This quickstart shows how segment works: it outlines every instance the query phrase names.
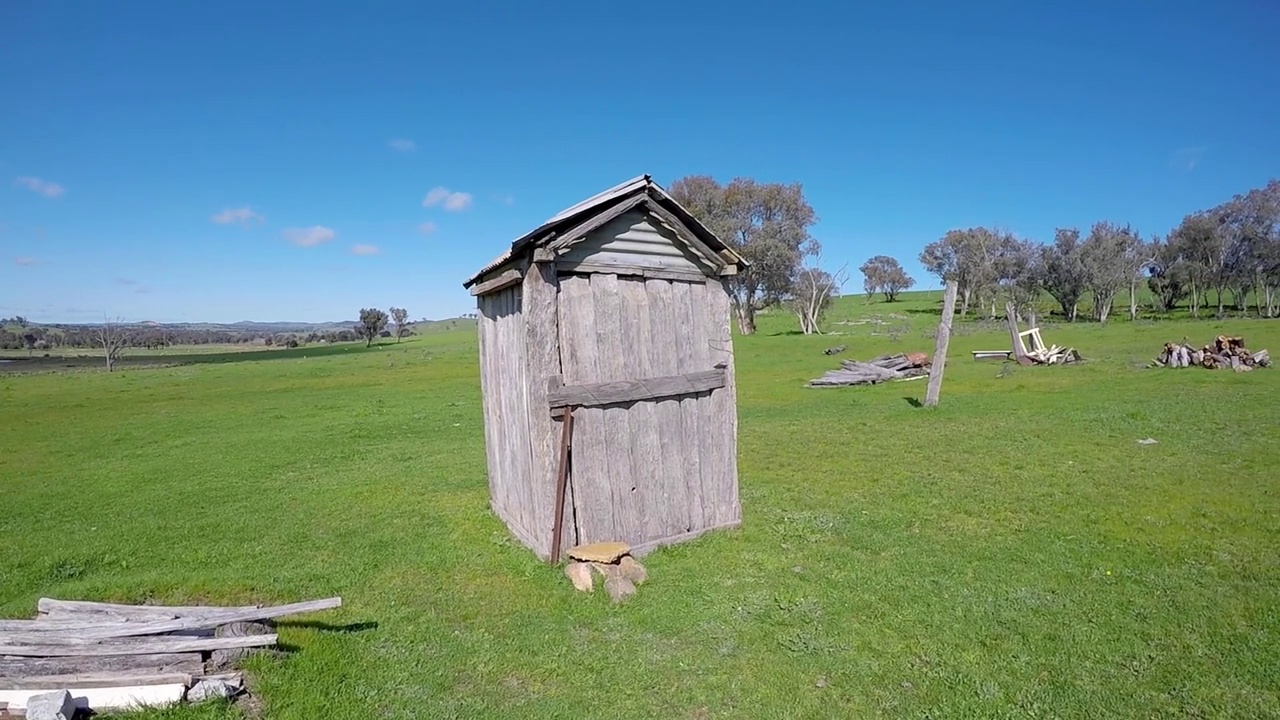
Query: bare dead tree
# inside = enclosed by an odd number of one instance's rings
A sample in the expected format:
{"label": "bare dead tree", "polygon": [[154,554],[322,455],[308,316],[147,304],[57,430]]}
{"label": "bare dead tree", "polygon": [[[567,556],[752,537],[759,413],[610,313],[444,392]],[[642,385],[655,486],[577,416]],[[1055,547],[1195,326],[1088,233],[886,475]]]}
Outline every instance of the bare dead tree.
{"label": "bare dead tree", "polygon": [[108,373],[113,371],[117,360],[128,345],[130,337],[128,331],[119,319],[114,322],[104,317],[104,322],[95,330],[95,337],[103,350]]}
{"label": "bare dead tree", "polygon": [[811,266],[802,268],[798,273],[791,295],[789,305],[798,318],[803,334],[821,334],[819,323],[824,312],[849,278],[847,263],[832,274],[821,269],[821,249],[813,242],[810,247],[814,260]]}

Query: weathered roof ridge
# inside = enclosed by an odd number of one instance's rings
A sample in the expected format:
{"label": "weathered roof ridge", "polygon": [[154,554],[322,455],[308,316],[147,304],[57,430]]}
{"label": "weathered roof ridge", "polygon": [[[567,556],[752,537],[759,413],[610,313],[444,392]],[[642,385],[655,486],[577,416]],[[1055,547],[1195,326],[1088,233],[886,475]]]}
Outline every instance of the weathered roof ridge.
{"label": "weathered roof ridge", "polygon": [[650,175],[646,174],[631,179],[594,195],[561,211],[531,231],[516,239],[506,251],[480,269],[463,283],[463,287],[469,287],[477,282],[479,278],[509,262],[530,245],[546,242],[556,230],[570,225],[570,221],[581,218],[593,210],[614,206],[614,202],[634,195],[638,192],[649,194],[652,201],[670,205],[678,219],[705,243],[717,252],[727,252],[736,264],[746,264],[741,257],[699,221],[662,188],[653,181]]}

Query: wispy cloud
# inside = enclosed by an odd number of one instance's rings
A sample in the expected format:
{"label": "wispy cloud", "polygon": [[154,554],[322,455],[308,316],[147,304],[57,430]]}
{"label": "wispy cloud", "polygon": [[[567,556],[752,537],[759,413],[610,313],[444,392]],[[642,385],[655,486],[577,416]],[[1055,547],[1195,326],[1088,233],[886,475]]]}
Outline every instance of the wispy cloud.
{"label": "wispy cloud", "polygon": [[508,195],[503,198],[503,203],[508,206],[514,205],[514,196]]}
{"label": "wispy cloud", "polygon": [[135,290],[135,294],[143,295],[148,294],[151,292],[149,288],[143,287],[139,287]]}
{"label": "wispy cloud", "polygon": [[19,256],[14,259],[14,263],[19,266],[33,266],[38,264],[37,258],[26,256]]}
{"label": "wispy cloud", "polygon": [[120,285],[130,286],[139,285],[138,281],[132,279],[124,278],[116,278],[116,283]]}
{"label": "wispy cloud", "polygon": [[337,235],[334,230],[321,226],[312,226],[305,228],[287,228],[282,231],[282,237],[289,242],[300,247],[313,247],[333,240]]}
{"label": "wispy cloud", "polygon": [[425,235],[429,235],[435,232],[438,228],[435,222],[428,221],[418,225],[418,231]]}
{"label": "wispy cloud", "polygon": [[399,152],[408,153],[416,151],[417,147],[416,143],[412,140],[399,138],[388,141],[388,146],[392,149]]}
{"label": "wispy cloud", "polygon": [[444,187],[435,187],[428,192],[422,203],[423,207],[433,207],[439,205],[446,211],[457,212],[465,210],[472,205],[473,197],[470,193],[452,191]]}
{"label": "wispy cloud", "polygon": [[43,180],[37,177],[25,176],[14,179],[14,184],[28,189],[49,198],[56,198],[61,196],[65,193],[65,189],[58,183]]}
{"label": "wispy cloud", "polygon": [[254,211],[249,206],[237,208],[228,208],[211,216],[212,222],[219,224],[236,224],[249,225],[255,223],[260,223],[265,220],[264,216]]}
{"label": "wispy cloud", "polygon": [[379,248],[373,245],[363,244],[356,244],[351,247],[351,252],[356,255],[360,255],[364,256],[378,254],[379,252]]}
{"label": "wispy cloud", "polygon": [[1169,167],[1188,172],[1193,171],[1204,158],[1207,148],[1203,146],[1197,146],[1193,147],[1186,147],[1175,150],[1172,154],[1169,161]]}

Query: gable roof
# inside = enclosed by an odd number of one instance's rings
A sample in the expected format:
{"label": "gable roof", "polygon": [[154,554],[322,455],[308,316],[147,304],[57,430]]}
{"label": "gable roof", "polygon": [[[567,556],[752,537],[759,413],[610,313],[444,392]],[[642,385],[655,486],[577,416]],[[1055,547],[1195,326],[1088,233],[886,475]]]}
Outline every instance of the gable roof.
{"label": "gable roof", "polygon": [[592,218],[603,214],[622,205],[651,205],[655,212],[669,216],[683,227],[672,229],[685,231],[717,256],[711,260],[726,265],[745,266],[746,262],[740,255],[708,229],[646,174],[632,179],[597,194],[561,211],[531,231],[516,239],[507,250],[475,273],[462,284],[469,288],[482,277],[514,261],[533,248],[545,245],[560,233],[571,230]]}

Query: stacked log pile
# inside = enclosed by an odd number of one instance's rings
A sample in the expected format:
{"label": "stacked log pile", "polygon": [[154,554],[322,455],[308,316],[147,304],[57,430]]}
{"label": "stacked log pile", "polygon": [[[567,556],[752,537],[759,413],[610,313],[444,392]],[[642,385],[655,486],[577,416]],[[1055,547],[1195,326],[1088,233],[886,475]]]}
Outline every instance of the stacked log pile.
{"label": "stacked log pile", "polygon": [[1155,361],[1155,365],[1170,368],[1179,368],[1195,366],[1211,369],[1231,369],[1237,372],[1247,372],[1256,367],[1269,367],[1271,363],[1268,350],[1264,349],[1251,352],[1245,348],[1245,343],[1243,337],[1219,335],[1213,342],[1198,349],[1194,348],[1185,341],[1166,343],[1161,353]]}
{"label": "stacked log pile", "polygon": [[929,358],[925,353],[910,353],[908,354],[888,354],[879,356],[867,362],[847,360],[841,362],[841,369],[829,371],[819,378],[809,381],[807,387],[834,387],[873,384],[928,376]]}
{"label": "stacked log pile", "polygon": [[233,669],[250,650],[274,647],[278,638],[268,623],[274,618],[340,607],[340,597],[271,607],[251,606],[243,607],[126,605],[41,598],[38,603],[39,616],[29,620],[0,620],[0,705],[9,715],[57,713],[66,707],[92,711],[125,710],[142,705],[161,705],[219,697],[232,697],[243,693],[243,677]]}

